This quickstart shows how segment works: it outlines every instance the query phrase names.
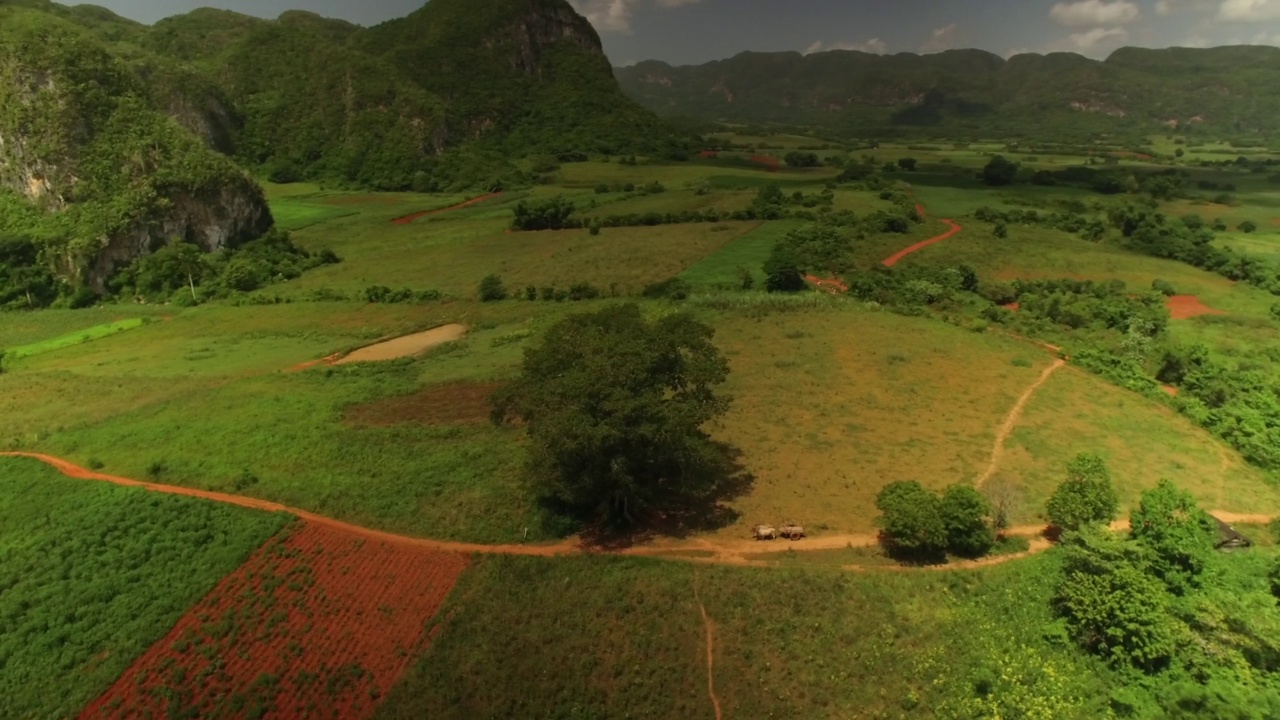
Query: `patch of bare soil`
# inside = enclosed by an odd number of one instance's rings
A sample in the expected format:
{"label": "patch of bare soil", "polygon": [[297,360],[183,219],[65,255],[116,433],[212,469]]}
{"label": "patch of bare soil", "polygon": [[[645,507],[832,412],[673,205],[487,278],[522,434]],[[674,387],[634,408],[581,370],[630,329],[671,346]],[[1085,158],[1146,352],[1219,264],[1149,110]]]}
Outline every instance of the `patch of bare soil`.
{"label": "patch of bare soil", "polygon": [[504,383],[451,383],[429,387],[411,395],[385,399],[347,407],[343,413],[343,421],[350,425],[369,427],[382,427],[403,424],[441,425],[446,424],[483,423],[487,421],[490,409],[489,399],[493,392],[502,387]]}
{"label": "patch of bare soil", "polygon": [[1172,319],[1179,320],[1188,319],[1205,315],[1225,315],[1225,312],[1208,307],[1197,297],[1193,295],[1176,295],[1168,298],[1167,303]]}
{"label": "patch of bare soil", "polygon": [[426,331],[405,336],[359,349],[337,360],[332,364],[341,365],[362,362],[383,361],[418,355],[436,346],[461,339],[466,333],[466,327],[459,324],[450,324]]}

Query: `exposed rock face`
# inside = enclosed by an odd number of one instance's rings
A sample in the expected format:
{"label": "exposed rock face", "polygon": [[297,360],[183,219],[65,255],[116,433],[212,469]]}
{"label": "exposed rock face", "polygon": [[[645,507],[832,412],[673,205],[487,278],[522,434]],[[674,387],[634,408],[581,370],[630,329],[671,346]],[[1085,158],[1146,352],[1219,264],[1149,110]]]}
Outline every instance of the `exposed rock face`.
{"label": "exposed rock face", "polygon": [[106,282],[115,272],[174,238],[194,243],[207,252],[214,252],[227,248],[233,248],[258,237],[271,228],[273,220],[260,189],[247,179],[244,183],[223,186],[216,194],[201,196],[183,193],[172,196],[173,208],[166,214],[140,223],[129,230],[101,239],[100,249],[91,265],[85,269],[83,281],[96,291],[101,292]]}

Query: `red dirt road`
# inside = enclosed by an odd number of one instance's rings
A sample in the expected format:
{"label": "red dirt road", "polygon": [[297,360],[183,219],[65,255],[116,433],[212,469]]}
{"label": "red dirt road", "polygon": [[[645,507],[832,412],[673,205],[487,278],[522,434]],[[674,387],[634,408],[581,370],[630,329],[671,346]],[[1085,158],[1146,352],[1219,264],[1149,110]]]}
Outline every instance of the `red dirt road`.
{"label": "red dirt road", "polygon": [[461,209],[471,206],[502,195],[502,192],[495,192],[472,199],[449,207],[415,213],[397,218],[390,221],[394,224],[403,225],[409,224],[420,218]]}
{"label": "red dirt road", "polygon": [[964,228],[951,219],[942,219],[942,221],[950,227],[948,232],[930,239],[917,243],[895,254],[882,262],[885,267],[893,267],[904,258],[929,246],[942,242],[951,238],[963,230]]}
{"label": "red dirt road", "polygon": [[[408,537],[362,527],[267,501],[220,493],[151,483],[93,472],[61,459],[42,454],[19,452],[0,452],[0,457],[22,457],[45,462],[69,477],[143,488],[152,491],[211,500],[253,509],[290,513],[310,523],[398,547],[465,554],[471,553],[551,557],[577,555],[606,551],[585,545],[578,539],[571,538],[557,543],[544,545],[500,544],[489,545]],[[670,558],[684,551],[701,552],[712,551],[713,557],[673,557],[684,562],[749,566],[771,566],[768,562],[748,560],[747,556],[793,551],[829,550],[850,547],[874,547],[880,543],[876,533],[824,535],[786,542],[764,543],[751,540],[709,540],[703,539],[660,541],[616,551],[620,555]],[[972,562],[954,562],[934,569],[957,570],[1006,562],[1027,556],[1020,554],[994,557]],[[1037,538],[1043,534],[1045,526],[1021,526],[1007,530],[1008,535]],[[1228,522],[1247,522],[1235,518],[1246,517],[1220,511],[1210,511]],[[1032,553],[1049,547],[1033,542]],[[867,568],[846,565],[846,570],[862,570]]]}
{"label": "red dirt road", "polygon": [[843,293],[848,292],[848,287],[843,283],[836,279],[823,279],[813,275],[806,275],[805,279],[820,289],[833,293]]}
{"label": "red dirt road", "polygon": [[419,656],[429,642],[424,625],[434,617],[468,563],[468,556],[404,548],[363,538],[316,524],[306,524],[286,538],[271,541],[225,579],[79,716],[84,720],[197,715],[203,718],[275,717],[368,719],[410,662]]}
{"label": "red dirt road", "polygon": [[755,155],[750,158],[750,162],[764,166],[768,172],[777,172],[779,168],[780,162],[776,157],[765,155]]}

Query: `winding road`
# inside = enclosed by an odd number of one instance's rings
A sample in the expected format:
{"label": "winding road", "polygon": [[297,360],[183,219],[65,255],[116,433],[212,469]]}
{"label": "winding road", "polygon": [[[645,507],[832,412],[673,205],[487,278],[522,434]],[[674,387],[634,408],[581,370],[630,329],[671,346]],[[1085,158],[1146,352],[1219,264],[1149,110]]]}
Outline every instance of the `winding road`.
{"label": "winding road", "polygon": [[398,225],[406,225],[411,223],[420,218],[466,208],[471,206],[502,195],[502,192],[494,192],[467,201],[443,208],[418,212],[393,219],[391,222]]}

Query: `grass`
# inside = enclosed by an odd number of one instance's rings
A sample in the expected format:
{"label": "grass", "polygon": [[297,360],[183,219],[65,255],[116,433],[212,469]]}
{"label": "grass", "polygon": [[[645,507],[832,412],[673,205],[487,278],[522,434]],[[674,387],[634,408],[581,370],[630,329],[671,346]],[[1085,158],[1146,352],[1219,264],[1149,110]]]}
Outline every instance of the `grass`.
{"label": "grass", "polygon": [[19,359],[50,352],[111,336],[126,331],[142,327],[149,320],[144,318],[134,318],[107,324],[94,326],[84,330],[35,343],[11,348],[7,351],[6,358]]}
{"label": "grass", "polygon": [[1064,646],[1054,646],[1043,638],[1056,559],[1044,555],[1016,565],[969,572],[841,573],[816,567],[767,570],[693,566],[668,561],[609,558],[485,558],[464,576],[440,617],[440,632],[425,655],[389,694],[377,718],[566,717],[706,717],[713,714],[707,688],[706,635],[698,599],[713,624],[714,683],[725,717],[882,717],[905,718],[1012,717],[1086,718],[1103,716],[1108,671]]}
{"label": "grass", "polygon": [[67,478],[32,460],[0,459],[0,588],[0,692],[6,717],[69,717],[105,689],[140,654],[167,631],[187,609],[285,524],[287,517]]}
{"label": "grass", "polygon": [[693,285],[704,287],[725,287],[736,289],[741,286],[741,269],[750,273],[756,286],[762,287],[764,280],[762,266],[773,246],[789,232],[802,224],[792,221],[764,223],[745,233],[739,235],[732,241],[684,270],[679,277]]}
{"label": "grass", "polygon": [[731,375],[725,390],[735,398],[733,409],[714,429],[715,437],[743,450],[742,462],[757,478],[751,494],[734,502],[742,521],[727,532],[742,534],[750,524],[796,519],[811,527],[824,526],[837,533],[874,531],[874,497],[884,485],[897,480],[918,480],[933,488],[978,479],[988,461],[996,430],[1017,399],[1051,361],[1047,355],[1036,356],[1031,367],[1016,367],[1010,360],[1027,354],[1025,345],[996,335],[981,335],[928,320],[854,309],[824,311],[802,312],[760,319],[741,313],[726,313],[718,319],[716,341],[731,362]]}

